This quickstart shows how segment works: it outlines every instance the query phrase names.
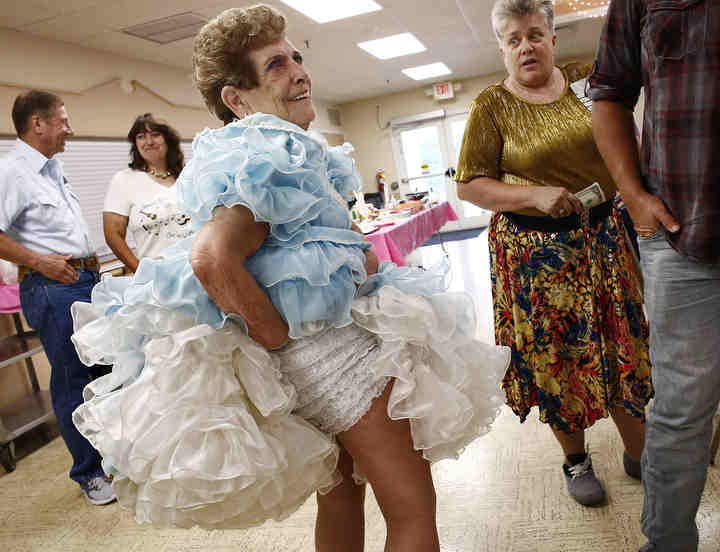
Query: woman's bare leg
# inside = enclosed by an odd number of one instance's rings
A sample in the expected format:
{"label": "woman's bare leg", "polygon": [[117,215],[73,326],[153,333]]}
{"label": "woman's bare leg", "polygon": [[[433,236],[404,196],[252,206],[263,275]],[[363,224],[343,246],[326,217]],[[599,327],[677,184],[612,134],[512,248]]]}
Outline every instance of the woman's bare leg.
{"label": "woman's bare leg", "polygon": [[584,454],[585,452],[585,446],[584,431],[579,431],[572,433],[566,433],[554,428],[551,428],[557,440],[560,444],[563,450],[565,457],[565,461],[568,465],[572,464],[567,459],[569,455]]}
{"label": "woman's bare leg", "polygon": [[615,406],[611,408],[611,415],[623,441],[627,454],[634,460],[640,460],[645,442],[645,438],[646,424],[639,418],[629,414],[621,407]]}
{"label": "woman's bare leg", "polygon": [[387,404],[392,385],[391,381],[380,397],[376,398],[368,412],[350,429],[338,435],[338,439],[352,457],[371,485],[387,525],[386,552],[439,552],[439,545],[435,518],[436,498],[429,463],[414,449],[408,420],[396,421],[390,420],[387,414]]}
{"label": "woman's bare leg", "polygon": [[343,476],[343,482],[326,494],[317,493],[317,504],[318,508],[315,532],[315,547],[317,552],[333,552],[341,550],[349,552],[362,552],[364,545],[364,507],[365,485],[358,485],[352,480],[353,466],[353,460],[342,446],[338,467]]}

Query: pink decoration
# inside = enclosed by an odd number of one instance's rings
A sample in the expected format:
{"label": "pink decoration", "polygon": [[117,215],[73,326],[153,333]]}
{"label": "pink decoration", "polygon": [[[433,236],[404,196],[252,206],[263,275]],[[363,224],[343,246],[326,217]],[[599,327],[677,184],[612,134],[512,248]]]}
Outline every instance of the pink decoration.
{"label": "pink decoration", "polygon": [[373,245],[373,249],[380,262],[391,261],[400,266],[405,266],[405,256],[428,241],[436,231],[440,229],[446,222],[458,220],[458,217],[448,202],[443,202],[433,207],[427,208],[412,216],[391,226],[384,227],[366,236]]}
{"label": "pink decoration", "polygon": [[19,295],[19,283],[7,285],[0,285],[0,314],[8,314],[22,311],[21,310]]}

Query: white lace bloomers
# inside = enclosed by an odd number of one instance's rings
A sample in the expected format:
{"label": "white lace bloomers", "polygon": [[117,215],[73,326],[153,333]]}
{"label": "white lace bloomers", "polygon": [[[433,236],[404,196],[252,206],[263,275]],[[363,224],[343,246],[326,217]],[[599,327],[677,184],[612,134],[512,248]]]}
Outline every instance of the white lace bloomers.
{"label": "white lace bloomers", "polygon": [[509,349],[481,343],[475,339],[475,314],[470,296],[445,291],[444,270],[426,271],[383,263],[377,275],[366,276],[363,250],[370,246],[351,228],[346,207],[333,198],[358,188],[359,180],[351,158],[301,128],[270,115],[257,114],[216,130],[204,130],[193,142],[194,157],[178,179],[179,201],[197,230],[211,218],[214,207],[244,205],[271,229],[261,249],[244,264],[289,325],[291,342],[279,351],[269,352],[249,338],[242,318],[219,310],[197,280],[187,259],[192,238],[173,245],[159,260],[143,259],[134,277],[106,278],[94,288],[91,303],[75,303],[72,310],[75,326],[73,341],[83,362],[113,364],[112,373],[87,385],[84,402],[72,416],[77,427],[101,454],[121,505],[134,511],[137,520],[163,526],[222,528],[246,527],[290,515],[312,492],[329,490],[340,481],[335,435],[355,425],[392,380],[387,410],[389,418],[409,420],[414,445],[429,462],[456,456],[469,442],[488,431],[503,401],[500,381],[509,361]]}

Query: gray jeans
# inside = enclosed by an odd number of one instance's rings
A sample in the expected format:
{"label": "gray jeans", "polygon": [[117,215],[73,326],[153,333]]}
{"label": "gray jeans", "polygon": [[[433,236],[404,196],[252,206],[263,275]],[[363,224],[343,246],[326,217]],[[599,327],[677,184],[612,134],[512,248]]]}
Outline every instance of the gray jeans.
{"label": "gray jeans", "polygon": [[695,517],[705,484],[709,460],[709,446],[713,429],[713,420],[720,398],[720,265],[695,264],[679,254],[666,242],[663,232],[649,238],[640,238],[639,242],[645,289],[645,301],[649,316],[652,375],[655,397],[648,419],[646,443],[642,460],[645,500],[642,517],[642,530],[659,552],[695,552],[698,547],[698,533]]}

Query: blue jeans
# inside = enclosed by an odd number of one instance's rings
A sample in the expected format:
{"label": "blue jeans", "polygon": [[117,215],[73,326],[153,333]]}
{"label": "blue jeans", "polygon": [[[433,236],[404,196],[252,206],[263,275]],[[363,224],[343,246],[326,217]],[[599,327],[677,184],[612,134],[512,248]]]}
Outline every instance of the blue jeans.
{"label": "blue jeans", "polygon": [[82,391],[92,379],[110,371],[111,367],[106,366],[88,367],[81,363],[70,339],[74,329],[69,307],[76,301],[89,302],[92,288],[100,280],[96,271],[78,271],[79,280],[73,284],[62,284],[34,272],[24,278],[20,285],[20,296],[23,312],[29,325],[37,331],[51,367],[50,391],[54,410],[61,434],[73,458],[73,464],[69,477],[80,484],[103,473],[100,455],[73,425],[71,417],[73,410],[83,402]]}
{"label": "blue jeans", "polygon": [[713,418],[720,401],[720,353],[717,342],[720,331],[720,264],[709,265],[692,262],[676,252],[667,242],[662,232],[649,238],[640,238],[639,243],[645,290],[645,301],[650,321],[650,348],[655,399],[648,418],[645,449],[642,460],[645,500],[642,518],[642,530],[659,552],[692,552],[698,549],[698,533],[695,517],[705,484],[709,460],[709,446],[713,429]]}

